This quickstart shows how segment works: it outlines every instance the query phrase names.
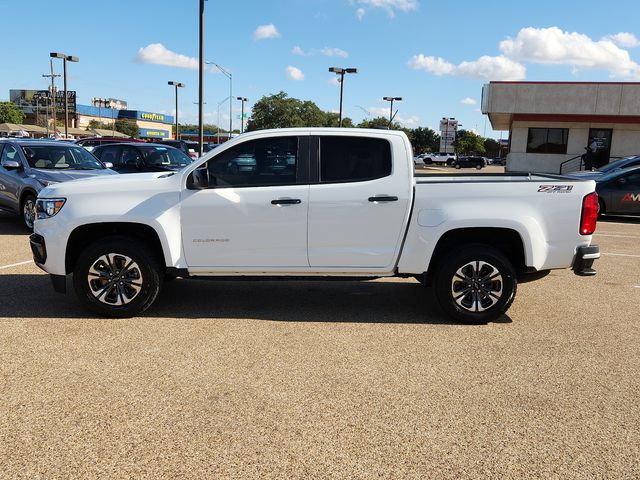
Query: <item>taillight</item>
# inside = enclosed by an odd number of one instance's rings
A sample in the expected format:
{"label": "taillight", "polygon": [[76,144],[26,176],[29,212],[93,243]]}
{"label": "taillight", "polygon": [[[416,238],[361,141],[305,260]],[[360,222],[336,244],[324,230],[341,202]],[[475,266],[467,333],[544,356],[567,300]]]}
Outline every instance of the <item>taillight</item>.
{"label": "taillight", "polygon": [[580,235],[590,235],[594,233],[596,229],[597,218],[598,214],[598,196],[596,192],[589,194],[583,198],[580,228]]}

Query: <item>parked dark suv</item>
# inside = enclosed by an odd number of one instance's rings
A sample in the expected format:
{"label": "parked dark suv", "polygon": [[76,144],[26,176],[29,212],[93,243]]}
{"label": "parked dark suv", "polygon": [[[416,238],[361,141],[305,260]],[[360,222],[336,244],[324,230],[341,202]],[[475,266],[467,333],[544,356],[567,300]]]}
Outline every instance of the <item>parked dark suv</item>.
{"label": "parked dark suv", "polygon": [[450,165],[457,169],[464,168],[471,168],[482,169],[486,165],[484,157],[474,156],[469,156],[465,157],[459,157],[455,160]]}
{"label": "parked dark suv", "polygon": [[143,140],[137,139],[130,139],[115,137],[94,137],[90,138],[78,139],[75,143],[83,147],[91,152],[97,147],[102,145],[109,144],[127,142],[132,142],[147,143]]}
{"label": "parked dark suv", "polygon": [[[178,140],[163,140],[156,143],[160,144],[165,145],[177,148],[187,154],[190,158],[195,159],[199,158],[200,156],[199,142],[194,141]],[[207,144],[203,144],[204,155],[208,152],[213,148]]]}
{"label": "parked dark suv", "polygon": [[25,224],[29,229],[33,229],[35,199],[40,191],[48,185],[60,182],[99,175],[117,175],[114,171],[109,169],[88,151],[73,143],[58,141],[19,139],[1,139],[0,144],[0,209],[22,215]]}
{"label": "parked dark suv", "polygon": [[94,149],[93,154],[102,161],[113,164],[113,169],[119,173],[132,173],[149,172],[172,171],[178,170],[190,164],[192,160],[180,150],[169,146],[155,143],[122,143],[99,146]]}

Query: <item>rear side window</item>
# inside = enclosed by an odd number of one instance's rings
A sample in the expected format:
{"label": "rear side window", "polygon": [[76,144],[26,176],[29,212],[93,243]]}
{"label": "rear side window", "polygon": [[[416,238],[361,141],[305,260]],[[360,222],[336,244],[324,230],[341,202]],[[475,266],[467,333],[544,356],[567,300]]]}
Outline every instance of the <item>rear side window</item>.
{"label": "rear side window", "polygon": [[121,164],[116,160],[119,160],[117,155],[119,147],[117,146],[107,146],[101,148],[96,154],[100,160],[104,163],[105,162],[111,162],[114,166],[118,166]]}
{"label": "rear side window", "polygon": [[392,170],[391,150],[389,142],[383,139],[339,136],[320,136],[320,183],[367,181],[390,175]]}

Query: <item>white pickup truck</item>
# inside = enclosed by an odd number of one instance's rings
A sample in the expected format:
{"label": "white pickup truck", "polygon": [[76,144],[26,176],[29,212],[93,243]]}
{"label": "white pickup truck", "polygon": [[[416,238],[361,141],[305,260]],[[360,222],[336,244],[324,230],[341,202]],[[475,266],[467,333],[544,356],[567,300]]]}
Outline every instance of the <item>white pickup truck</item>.
{"label": "white pickup truck", "polygon": [[403,132],[359,129],[299,128],[248,132],[220,146],[179,172],[133,174],[62,183],[44,188],[37,199],[35,229],[30,239],[35,262],[50,274],[56,291],[66,292],[66,276],[73,274],[73,286],[82,304],[100,315],[123,318],[141,313],[155,301],[165,278],[205,276],[386,277],[415,277],[433,288],[438,302],[447,315],[461,322],[483,323],[502,315],[513,302],[518,280],[543,277],[550,269],[571,268],[579,275],[595,275],[592,265],[600,250],[590,242],[596,226],[598,200],[594,182],[547,175],[414,175],[411,145]]}

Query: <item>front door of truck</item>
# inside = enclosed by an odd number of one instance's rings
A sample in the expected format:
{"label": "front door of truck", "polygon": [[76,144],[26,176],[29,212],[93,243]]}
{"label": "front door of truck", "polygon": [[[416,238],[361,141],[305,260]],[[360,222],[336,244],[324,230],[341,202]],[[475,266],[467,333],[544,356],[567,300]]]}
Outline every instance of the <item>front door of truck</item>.
{"label": "front door of truck", "polygon": [[307,251],[307,218],[309,189],[308,180],[308,136],[272,136],[268,138],[245,141],[210,158],[207,164],[209,189],[183,191],[181,206],[182,232],[185,257],[189,268],[207,269],[211,271],[248,270],[279,268],[308,268]]}
{"label": "front door of truck", "polygon": [[403,237],[412,195],[411,176],[405,158],[392,158],[392,150],[399,156],[404,155],[410,156],[397,136],[393,140],[400,143],[392,148],[392,139],[381,137],[333,136],[311,137],[311,183],[309,205],[309,238],[308,242],[309,262],[312,269],[348,269],[355,272],[367,269],[392,269]]}

